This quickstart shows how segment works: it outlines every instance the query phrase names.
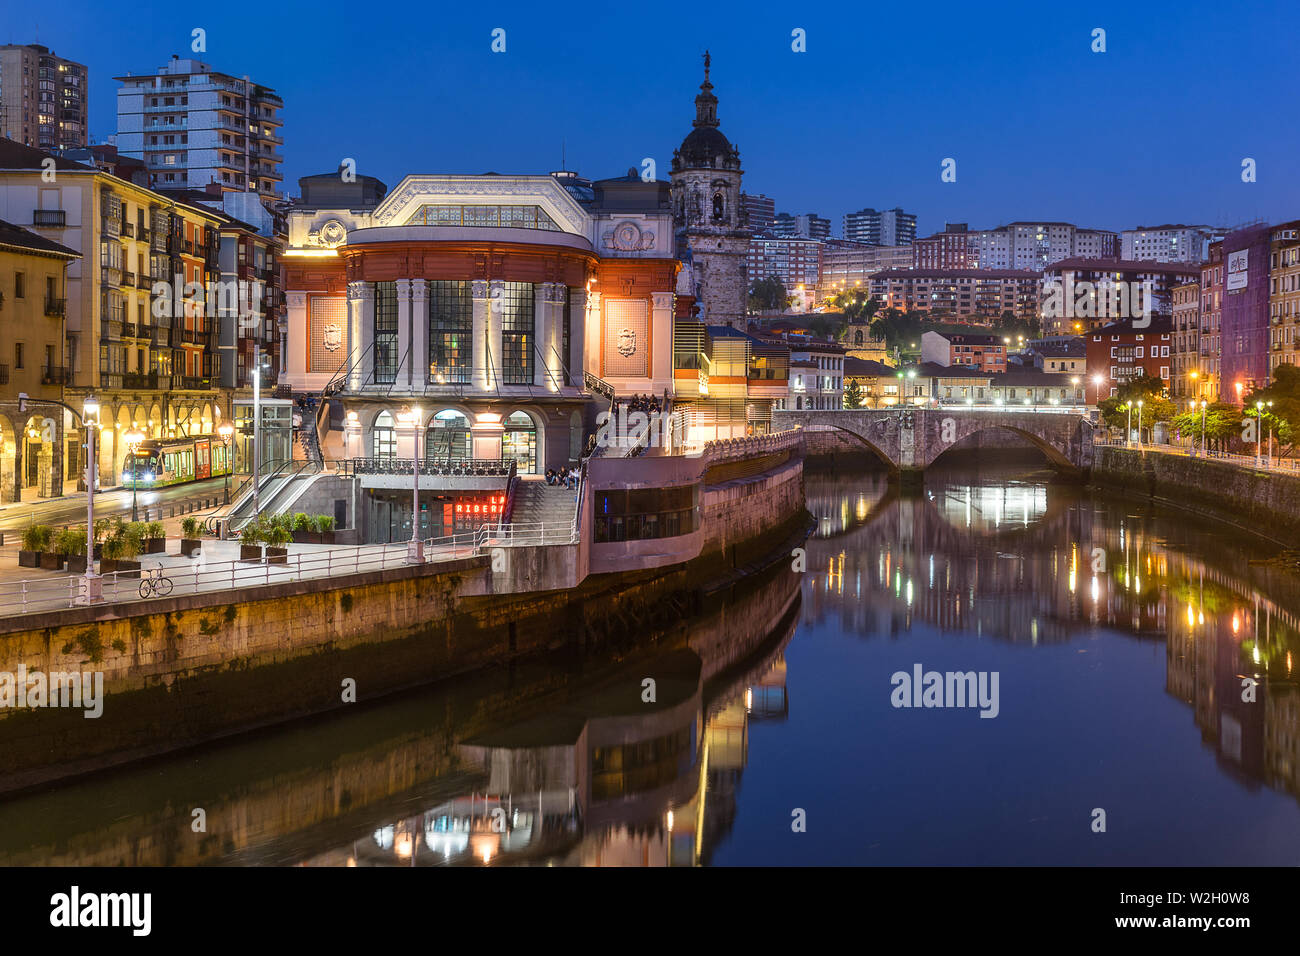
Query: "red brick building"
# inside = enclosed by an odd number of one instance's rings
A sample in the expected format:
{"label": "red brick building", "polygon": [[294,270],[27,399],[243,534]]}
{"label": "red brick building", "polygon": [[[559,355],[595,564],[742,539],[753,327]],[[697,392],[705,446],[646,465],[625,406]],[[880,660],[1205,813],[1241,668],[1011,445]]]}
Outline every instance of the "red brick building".
{"label": "red brick building", "polygon": [[1099,391],[1102,398],[1114,395],[1119,387],[1131,379],[1144,375],[1162,378],[1168,391],[1171,376],[1172,356],[1172,322],[1168,316],[1153,316],[1148,324],[1134,328],[1134,319],[1127,319],[1099,327],[1087,335],[1087,384],[1094,399]]}

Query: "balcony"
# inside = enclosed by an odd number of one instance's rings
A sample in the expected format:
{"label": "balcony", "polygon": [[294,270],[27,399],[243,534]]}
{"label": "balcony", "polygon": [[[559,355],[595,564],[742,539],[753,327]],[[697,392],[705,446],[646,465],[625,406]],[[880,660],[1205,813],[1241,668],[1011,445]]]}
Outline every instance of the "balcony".
{"label": "balcony", "polygon": [[122,280],[122,269],[108,266],[103,268],[101,280],[102,285],[113,287],[120,287]]}
{"label": "balcony", "polygon": [[62,298],[56,298],[46,297],[44,304],[44,315],[51,317],[58,317],[63,318],[66,314],[66,299]]}
{"label": "balcony", "polygon": [[126,238],[135,239],[135,224],[128,222],[123,222],[121,229],[121,235]]}
{"label": "balcony", "polygon": [[[187,376],[173,376],[173,387],[178,387],[182,389],[195,390],[203,390],[211,387],[211,382],[210,378]],[[179,385],[174,384],[179,379]]]}
{"label": "balcony", "polygon": [[66,226],[66,211],[62,210],[34,210],[33,215],[33,225],[37,227],[62,227]]}
{"label": "balcony", "polygon": [[139,327],[135,322],[125,322],[122,327],[122,337],[129,338],[140,338]]}
{"label": "balcony", "polygon": [[71,384],[71,369],[66,367],[58,366],[50,366],[46,365],[41,367],[41,385],[67,385]]}
{"label": "balcony", "polygon": [[137,372],[135,373],[125,373],[122,377],[122,387],[132,389],[156,389],[158,386],[158,376],[157,372],[142,373]]}

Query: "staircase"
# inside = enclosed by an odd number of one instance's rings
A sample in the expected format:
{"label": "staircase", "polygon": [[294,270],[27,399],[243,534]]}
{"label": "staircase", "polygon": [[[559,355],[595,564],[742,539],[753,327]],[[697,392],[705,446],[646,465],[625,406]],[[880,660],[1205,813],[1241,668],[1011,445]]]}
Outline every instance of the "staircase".
{"label": "staircase", "polygon": [[558,532],[572,528],[577,508],[576,491],[562,486],[548,486],[542,476],[521,476],[516,490],[512,521],[516,526],[531,527],[544,524],[549,539],[552,527]]}

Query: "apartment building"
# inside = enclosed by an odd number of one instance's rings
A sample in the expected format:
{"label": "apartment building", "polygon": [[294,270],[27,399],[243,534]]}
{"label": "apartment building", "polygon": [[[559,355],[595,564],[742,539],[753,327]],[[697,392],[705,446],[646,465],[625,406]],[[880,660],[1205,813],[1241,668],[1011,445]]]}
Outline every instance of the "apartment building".
{"label": "apartment building", "polygon": [[66,149],[84,146],[88,144],[88,106],[89,96],[88,73],[84,64],[58,56],[47,47],[38,44],[10,45],[0,46],[0,137],[11,139],[24,145],[45,149]]}
{"label": "apartment building", "polygon": [[921,357],[923,362],[945,367],[957,366],[975,368],[988,373],[1001,373],[1007,371],[1007,353],[1006,344],[1001,337],[989,334],[950,334],[928,331],[921,336]]}
{"label": "apartment building", "polygon": [[1173,329],[1171,320],[1166,316],[1155,316],[1146,324],[1141,324],[1142,320],[1126,319],[1104,325],[1092,330],[1087,336],[1087,383],[1098,390],[1102,398],[1114,395],[1119,387],[1132,379],[1146,375],[1162,379],[1167,390],[1171,379]]}
{"label": "apartment building", "polygon": [[750,240],[747,259],[747,274],[751,282],[774,276],[782,281],[788,293],[793,295],[802,288],[809,300],[818,287],[821,271],[822,242],[808,239],[755,238]]}
{"label": "apartment building", "polygon": [[1116,233],[1104,230],[1082,229],[1070,223],[1058,222],[1014,222],[993,229],[968,233],[970,251],[979,269],[1044,271],[1049,265],[1070,257],[1094,259],[1115,258],[1118,246]]}
{"label": "apartment building", "polygon": [[976,316],[993,319],[1008,311],[1020,318],[1032,318],[1037,312],[1041,273],[1013,270],[996,270],[892,269],[871,275],[869,291],[884,307],[908,311],[912,310],[938,312],[954,316]]}
{"label": "apartment building", "polygon": [[1198,274],[1199,267],[1185,263],[1132,261],[1109,258],[1072,257],[1052,264],[1044,272],[1039,313],[1044,335],[1080,334],[1119,319],[1140,318],[1145,314],[1170,315],[1170,292],[1174,286],[1190,280]]}
{"label": "apartment building", "polygon": [[[213,317],[208,300],[209,282],[219,277],[219,213],[148,189],[110,173],[7,140],[0,140],[0,216],[82,255],[68,267],[64,348],[53,373],[64,380],[66,402],[77,408],[88,395],[98,400],[105,429],[100,461],[101,479],[106,485],[116,481],[127,447],[122,433],[137,430],[152,438],[208,435],[230,412],[229,397],[218,388],[220,363]],[[64,478],[75,481],[82,464],[65,460]],[[55,180],[44,176],[46,159],[54,159]],[[63,417],[64,434],[73,434],[74,420]],[[68,448],[81,447],[82,437],[69,438]]]}
{"label": "apartment building", "polygon": [[965,223],[946,224],[944,231],[931,236],[917,239],[910,245],[913,253],[911,267],[918,269],[971,269],[979,267],[978,256],[971,244],[971,235]]}
{"label": "apartment building", "polygon": [[1210,244],[1207,253],[1207,261],[1200,266],[1200,284],[1199,303],[1200,321],[1199,340],[1200,386],[1202,397],[1210,401],[1220,401],[1221,394],[1222,372],[1221,368],[1222,312],[1224,281],[1223,242],[1219,241]]}
{"label": "apartment building", "polygon": [[1198,265],[1206,259],[1210,242],[1222,236],[1222,232],[1207,225],[1165,224],[1156,226],[1143,226],[1120,232],[1121,245],[1120,258],[1128,260],[1146,260],[1162,262],[1179,262]]}
{"label": "apartment building", "polygon": [[1297,224],[1289,223],[1281,226],[1256,225],[1232,232],[1223,239],[1224,280],[1221,319],[1220,365],[1222,378],[1221,400],[1239,402],[1254,388],[1268,383],[1271,367],[1270,330],[1270,258],[1274,235],[1291,232]]}
{"label": "apartment building", "polygon": [[791,337],[788,341],[790,351],[788,408],[796,410],[834,410],[843,408],[845,348],[835,343],[808,338]]}
{"label": "apartment building", "polygon": [[1300,235],[1295,228],[1285,228],[1275,231],[1270,256],[1270,373],[1282,364],[1300,365],[1300,334],[1297,330],[1300,325]]}
{"label": "apartment building", "polygon": [[754,195],[741,193],[742,205],[748,226],[752,233],[756,235],[770,234],[773,229],[776,216],[774,199],[763,194]]}
{"label": "apartment building", "polygon": [[[65,339],[67,266],[81,257],[77,252],[18,225],[0,220],[0,502],[14,502],[28,496],[49,497],[63,494],[63,415],[58,403],[63,400],[64,379],[62,370]],[[19,395],[25,395],[28,400],[20,406]]]}
{"label": "apartment building", "polygon": [[251,191],[272,199],[280,197],[283,100],[270,88],[253,82],[250,78],[217,72],[201,61],[174,57],[153,75],[126,75],[115,78],[124,85],[117,92],[117,145],[120,152],[146,161],[154,187],[202,189],[213,183],[224,191]]}
{"label": "apartment building", "polygon": [[1170,292],[1173,333],[1171,353],[1173,359],[1170,389],[1171,397],[1184,400],[1197,400],[1203,397],[1203,388],[1200,349],[1200,304],[1201,282],[1198,275],[1187,281],[1174,286]]}
{"label": "apartment building", "polygon": [[916,215],[904,212],[899,206],[888,210],[879,210],[868,208],[845,214],[843,218],[843,239],[879,246],[899,246],[910,245],[916,238]]}
{"label": "apartment building", "polygon": [[812,213],[797,215],[786,213],[778,213],[775,218],[773,229],[774,235],[779,238],[829,239],[831,231],[831,221]]}
{"label": "apartment building", "polygon": [[871,275],[885,270],[911,268],[913,259],[913,247],[904,245],[894,246],[882,246],[844,240],[831,239],[822,243],[818,300],[856,289],[869,289]]}

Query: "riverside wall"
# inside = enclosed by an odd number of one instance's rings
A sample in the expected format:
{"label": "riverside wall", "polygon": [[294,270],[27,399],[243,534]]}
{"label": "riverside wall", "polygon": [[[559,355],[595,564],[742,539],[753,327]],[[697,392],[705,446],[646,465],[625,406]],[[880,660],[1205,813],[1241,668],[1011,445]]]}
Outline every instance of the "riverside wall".
{"label": "riverside wall", "polygon": [[1118,488],[1130,493],[1168,499],[1177,504],[1194,505],[1243,517],[1262,529],[1292,534],[1300,533],[1300,476],[1255,469],[1219,460],[1108,446],[1097,446],[1090,478],[1095,484]]}
{"label": "riverside wall", "polygon": [[77,708],[0,708],[0,792],[17,790],[266,726],[350,706],[344,695],[354,685],[356,703],[566,647],[630,650],[648,629],[669,627],[699,611],[706,589],[780,553],[805,524],[801,459],[787,456],[768,471],[706,486],[700,498],[702,545],[691,558],[665,567],[604,572],[595,559],[586,568],[581,545],[505,549],[455,561],[250,588],[0,618],[0,672],[86,672],[103,674],[103,716],[90,720]]}

